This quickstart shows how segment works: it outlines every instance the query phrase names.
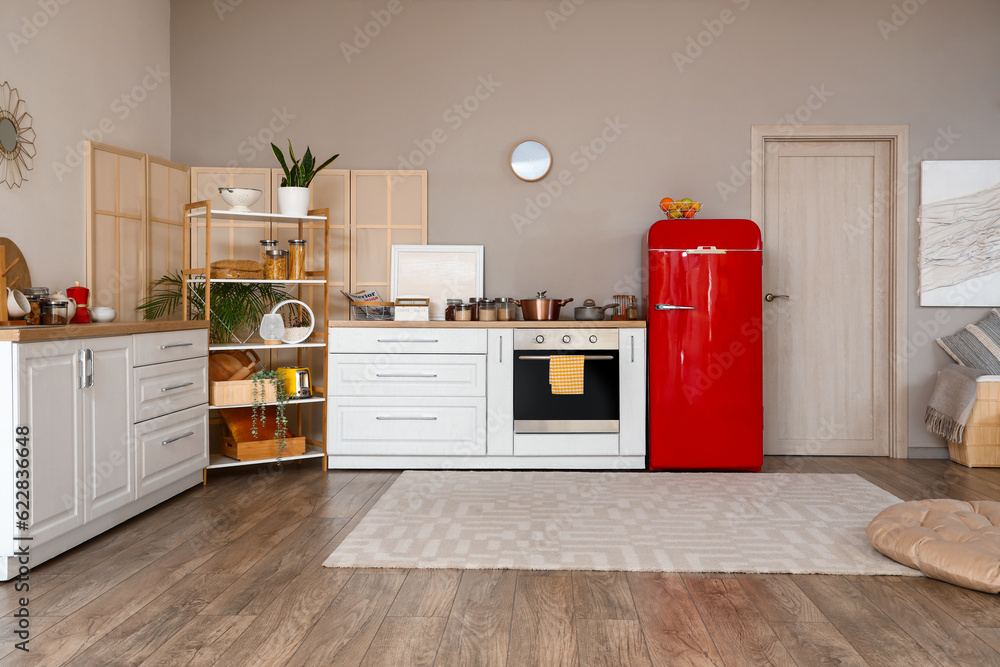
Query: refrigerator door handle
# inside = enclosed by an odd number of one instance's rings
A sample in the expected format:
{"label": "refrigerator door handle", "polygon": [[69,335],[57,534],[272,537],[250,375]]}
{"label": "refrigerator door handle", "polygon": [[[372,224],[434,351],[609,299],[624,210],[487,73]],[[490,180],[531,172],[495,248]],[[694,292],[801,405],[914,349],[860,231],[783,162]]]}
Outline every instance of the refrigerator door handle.
{"label": "refrigerator door handle", "polygon": [[669,304],[655,304],[655,310],[659,311],[674,310],[694,310],[697,308],[693,306],[681,306]]}

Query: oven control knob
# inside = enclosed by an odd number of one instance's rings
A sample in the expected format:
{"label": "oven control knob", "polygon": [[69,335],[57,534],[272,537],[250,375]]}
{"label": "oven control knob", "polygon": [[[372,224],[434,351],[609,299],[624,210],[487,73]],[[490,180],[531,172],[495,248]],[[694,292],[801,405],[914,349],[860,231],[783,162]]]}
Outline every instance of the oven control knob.
{"label": "oven control knob", "polygon": [[536,343],[540,343],[539,344],[543,343],[545,339],[543,335],[537,335],[535,338]]}
{"label": "oven control knob", "polygon": [[589,341],[592,343],[596,343],[598,342],[598,338],[596,335],[592,335],[589,337]]}
{"label": "oven control knob", "polygon": [[565,335],[562,337],[562,341],[565,343],[569,343],[571,342],[571,338],[569,335]]}

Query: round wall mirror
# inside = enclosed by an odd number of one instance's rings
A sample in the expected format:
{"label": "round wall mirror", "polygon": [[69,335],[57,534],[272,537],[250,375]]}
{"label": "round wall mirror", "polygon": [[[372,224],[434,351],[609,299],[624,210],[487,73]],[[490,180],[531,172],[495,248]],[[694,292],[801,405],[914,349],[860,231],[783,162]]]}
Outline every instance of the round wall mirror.
{"label": "round wall mirror", "polygon": [[11,87],[5,81],[0,87],[0,179],[7,184],[9,188],[20,187],[21,183],[29,178],[29,172],[33,167],[33,158],[35,154],[34,142],[35,136],[31,124],[32,120],[26,109],[26,103],[19,97],[17,89]]}
{"label": "round wall mirror", "polygon": [[546,146],[536,140],[529,140],[519,143],[513,150],[511,156],[511,167],[515,174],[521,179],[528,182],[533,182],[542,179],[550,170],[552,163],[551,155]]}

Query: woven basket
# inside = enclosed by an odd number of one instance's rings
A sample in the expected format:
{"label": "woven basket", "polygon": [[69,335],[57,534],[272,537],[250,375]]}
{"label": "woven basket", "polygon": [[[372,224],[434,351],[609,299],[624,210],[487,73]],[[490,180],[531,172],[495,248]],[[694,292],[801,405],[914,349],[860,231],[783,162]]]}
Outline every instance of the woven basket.
{"label": "woven basket", "polygon": [[977,398],[965,430],[962,444],[948,441],[949,455],[952,461],[970,467],[1000,467],[1000,382],[992,381],[977,382]]}

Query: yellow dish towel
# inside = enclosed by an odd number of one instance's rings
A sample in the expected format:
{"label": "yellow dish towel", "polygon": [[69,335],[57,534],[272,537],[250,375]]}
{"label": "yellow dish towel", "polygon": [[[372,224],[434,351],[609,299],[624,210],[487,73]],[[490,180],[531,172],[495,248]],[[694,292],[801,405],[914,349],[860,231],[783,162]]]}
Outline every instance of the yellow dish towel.
{"label": "yellow dish towel", "polygon": [[549,359],[549,378],[552,394],[584,394],[584,355],[552,355]]}

